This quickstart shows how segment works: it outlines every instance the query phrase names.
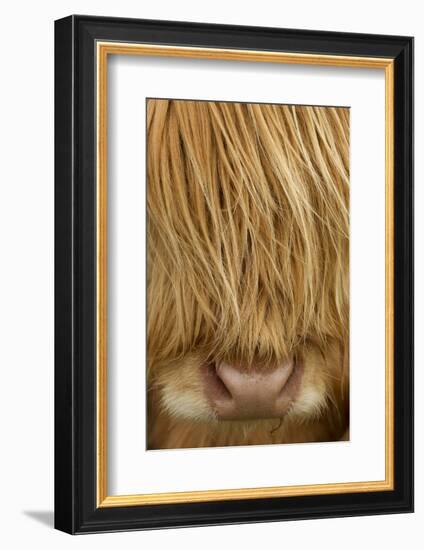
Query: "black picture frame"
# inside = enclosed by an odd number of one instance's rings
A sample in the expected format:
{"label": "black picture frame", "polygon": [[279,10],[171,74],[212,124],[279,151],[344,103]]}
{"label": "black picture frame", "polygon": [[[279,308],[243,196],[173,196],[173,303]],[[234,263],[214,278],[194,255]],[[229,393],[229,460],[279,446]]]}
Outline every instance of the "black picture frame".
{"label": "black picture frame", "polygon": [[[97,532],[272,521],[407,512],[413,511],[413,39],[408,37],[172,22],[72,15],[55,22],[55,528],[72,534]],[[100,40],[250,50],[387,58],[394,59],[394,416],[394,490],[384,491],[240,500],[97,508],[96,453],[96,163],[95,43]]]}

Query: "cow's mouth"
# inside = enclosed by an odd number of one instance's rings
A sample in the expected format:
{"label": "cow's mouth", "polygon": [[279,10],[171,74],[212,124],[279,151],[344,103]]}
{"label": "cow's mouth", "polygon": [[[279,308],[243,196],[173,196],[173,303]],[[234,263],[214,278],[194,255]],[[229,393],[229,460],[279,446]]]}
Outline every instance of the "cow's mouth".
{"label": "cow's mouth", "polygon": [[222,362],[218,363],[212,362],[204,365],[203,370],[204,393],[219,420],[251,420],[275,418],[281,418],[286,414],[298,395],[303,371],[303,366],[301,362],[290,359],[271,369],[257,368],[244,369],[238,366]]}

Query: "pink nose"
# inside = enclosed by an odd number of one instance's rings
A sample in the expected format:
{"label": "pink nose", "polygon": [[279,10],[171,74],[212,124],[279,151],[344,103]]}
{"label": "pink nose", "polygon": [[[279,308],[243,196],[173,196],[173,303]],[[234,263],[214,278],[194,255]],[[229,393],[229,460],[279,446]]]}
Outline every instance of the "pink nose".
{"label": "pink nose", "polygon": [[252,369],[248,370],[225,363],[209,366],[205,380],[205,393],[219,419],[226,420],[277,418],[283,416],[294,399],[299,385],[300,369],[293,361],[288,361],[273,369]]}

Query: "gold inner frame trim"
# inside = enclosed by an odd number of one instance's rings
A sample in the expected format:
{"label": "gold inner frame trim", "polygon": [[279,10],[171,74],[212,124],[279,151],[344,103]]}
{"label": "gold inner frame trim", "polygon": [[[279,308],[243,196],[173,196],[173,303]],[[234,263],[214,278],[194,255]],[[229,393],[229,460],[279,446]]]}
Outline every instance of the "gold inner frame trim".
{"label": "gold inner frame trim", "polygon": [[[112,507],[264,498],[380,491],[394,490],[394,262],[394,60],[389,58],[379,58],[224,49],[97,41],[96,45],[97,63],[97,228],[97,340],[96,344],[97,358],[97,507]],[[322,484],[181,492],[140,494],[109,496],[107,490],[107,63],[109,55],[133,55],[277,63],[341,67],[384,69],[385,73],[385,220],[385,282],[386,286],[385,301],[385,352],[386,356],[385,375],[385,480]]]}

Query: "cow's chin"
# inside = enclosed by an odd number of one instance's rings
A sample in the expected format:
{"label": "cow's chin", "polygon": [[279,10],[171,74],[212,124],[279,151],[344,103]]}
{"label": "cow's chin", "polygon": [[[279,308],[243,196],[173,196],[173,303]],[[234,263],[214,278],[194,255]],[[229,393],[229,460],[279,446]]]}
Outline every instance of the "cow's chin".
{"label": "cow's chin", "polygon": [[[183,357],[151,366],[149,377],[149,448],[165,448],[277,443],[332,440],[341,438],[347,426],[346,398],[346,375],[343,371],[343,359],[340,345],[330,344],[324,349],[312,346],[305,346],[289,357],[274,365],[252,371],[238,366],[234,379],[237,384],[240,377],[247,377],[246,389],[255,395],[256,380],[270,371],[276,380],[270,379],[268,386],[275,387],[275,397],[266,395],[261,403],[250,410],[232,399],[227,388],[234,394],[233,379],[227,380],[220,370],[221,363],[208,361],[202,353],[192,352]],[[273,434],[272,441],[262,435]],[[212,384],[217,384],[217,389],[210,391]],[[286,369],[286,373],[280,374],[278,369]],[[222,379],[228,387],[222,389]],[[198,442],[192,446],[191,441]]]}

